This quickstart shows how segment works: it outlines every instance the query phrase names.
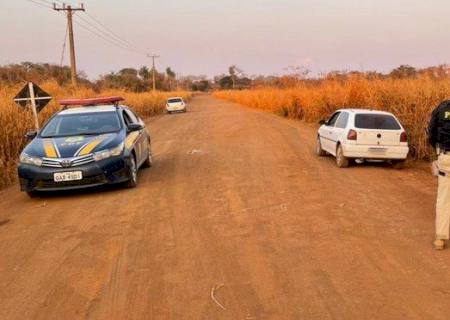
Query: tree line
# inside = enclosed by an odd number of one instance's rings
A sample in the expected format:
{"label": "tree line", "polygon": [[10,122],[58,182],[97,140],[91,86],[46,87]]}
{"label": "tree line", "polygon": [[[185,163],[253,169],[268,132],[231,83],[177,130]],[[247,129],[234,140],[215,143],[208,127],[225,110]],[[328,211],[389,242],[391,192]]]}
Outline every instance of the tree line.
{"label": "tree line", "polygon": [[[303,67],[291,66],[285,69],[285,74],[268,76],[260,75],[247,76],[239,67],[233,65],[228,68],[228,72],[214,77],[210,79],[206,76],[177,76],[176,72],[169,66],[162,72],[155,69],[155,87],[161,91],[185,90],[196,91],[205,91],[221,89],[235,90],[257,87],[277,87],[282,88],[293,87],[306,83],[312,84],[327,80],[344,81],[355,75],[369,79],[384,79],[388,78],[397,79],[424,77],[438,79],[450,77],[450,66],[442,65],[425,68],[417,68],[407,65],[402,65],[386,73],[382,73],[374,71],[334,71],[312,77],[309,70]],[[32,81],[37,83],[50,80],[56,81],[61,86],[71,85],[70,67],[44,63],[23,62],[23,63],[0,66],[0,85],[12,85],[28,81]],[[141,92],[150,91],[153,86],[153,70],[145,66],[138,69],[134,68],[125,68],[116,72],[112,72],[102,75],[97,80],[89,80],[84,71],[78,74],[80,84],[92,88],[97,91],[104,89],[123,89],[135,92]]]}

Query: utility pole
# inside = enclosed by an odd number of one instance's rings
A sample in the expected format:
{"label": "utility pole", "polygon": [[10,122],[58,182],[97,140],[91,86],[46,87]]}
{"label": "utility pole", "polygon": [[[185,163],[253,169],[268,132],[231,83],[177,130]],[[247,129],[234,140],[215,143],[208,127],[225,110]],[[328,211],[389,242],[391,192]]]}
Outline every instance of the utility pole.
{"label": "utility pole", "polygon": [[158,55],[148,55],[150,54],[146,55],[150,58],[152,58],[152,62],[153,68],[152,66],[153,87],[153,91],[157,90],[156,89],[156,74],[155,63],[155,59],[161,57]]}
{"label": "utility pole", "polygon": [[77,86],[78,84],[76,64],[76,60],[74,40],[73,27],[73,16],[74,12],[79,11],[85,11],[84,5],[81,3],[80,7],[74,8],[70,5],[63,4],[61,7],[57,7],[56,3],[53,4],[53,9],[58,12],[62,11],[66,13],[68,24],[70,51],[71,73],[71,78],[73,86]]}

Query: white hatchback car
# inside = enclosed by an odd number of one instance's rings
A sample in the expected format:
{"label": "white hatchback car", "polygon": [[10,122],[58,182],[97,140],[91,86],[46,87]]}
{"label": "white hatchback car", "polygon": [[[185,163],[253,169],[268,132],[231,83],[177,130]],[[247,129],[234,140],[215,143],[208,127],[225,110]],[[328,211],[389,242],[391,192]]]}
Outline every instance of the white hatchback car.
{"label": "white hatchback car", "polygon": [[316,154],[319,156],[324,156],[328,153],[336,157],[336,163],[338,167],[347,167],[349,164],[349,160],[354,159],[360,162],[367,160],[382,160],[391,161],[394,166],[401,167],[407,157],[409,151],[407,135],[404,129],[396,117],[391,113],[379,111],[360,109],[342,109],[336,111],[329,119],[320,121],[321,126],[318,131],[316,147]]}
{"label": "white hatchback car", "polygon": [[185,102],[184,102],[183,98],[179,97],[168,98],[166,105],[166,109],[168,113],[177,112],[185,112],[187,111]]}

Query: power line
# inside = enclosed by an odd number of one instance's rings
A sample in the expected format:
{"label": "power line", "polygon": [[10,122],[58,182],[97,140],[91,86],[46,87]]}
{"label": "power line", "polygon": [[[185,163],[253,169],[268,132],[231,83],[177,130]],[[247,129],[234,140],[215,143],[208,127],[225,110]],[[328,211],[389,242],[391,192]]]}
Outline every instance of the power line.
{"label": "power line", "polygon": [[[25,0],[27,1],[40,6],[52,9],[64,15],[62,12],[66,12],[65,16],[67,17],[67,27],[62,50],[60,64],[62,67],[67,39],[69,35],[70,45],[70,58],[71,66],[72,84],[77,85],[76,64],[73,31],[73,21],[82,28],[112,45],[128,51],[151,57],[153,60],[153,88],[155,91],[155,74],[156,70],[155,65],[155,59],[160,57],[154,55],[152,56],[147,54],[142,50],[127,40],[121,37],[96,18],[86,13],[83,3],[80,7],[75,8],[70,5],[66,5],[62,0],[54,0],[62,5],[57,7],[56,3],[49,0]],[[78,11],[83,11],[87,16],[89,18],[101,27],[101,28],[80,16],[74,14]],[[88,25],[86,25],[77,21],[74,17],[78,18]]]}
{"label": "power line", "polygon": [[[78,21],[74,20],[74,22],[82,28],[100,38],[108,43],[125,50],[143,55],[147,54],[142,50],[127,40],[121,37],[114,32],[110,29],[103,23],[91,15],[87,14],[83,6],[83,11],[85,12],[87,17],[88,17],[104,29],[103,30],[88,20],[79,15],[76,16],[78,18],[89,26],[83,24]],[[74,11],[71,16],[75,17],[75,9],[70,11],[71,6],[66,4],[62,1],[58,0],[54,0],[62,4],[62,8],[57,8],[55,4],[48,0],[25,0],[35,4],[47,8],[56,9],[60,13],[65,10],[68,12]],[[92,30],[93,27],[97,31]],[[51,4],[52,6],[46,5]]]}
{"label": "power line", "polygon": [[35,0],[25,0],[27,1],[40,6],[47,8],[52,8],[52,7],[43,3],[39,2]]}
{"label": "power line", "polygon": [[146,54],[143,52],[142,52],[130,47],[126,42],[121,42],[112,37],[107,33],[98,27],[82,17],[83,16],[77,15],[77,18],[81,19],[84,22],[88,24],[88,25],[96,30],[105,38],[108,38],[110,42],[111,41],[118,44],[119,45],[123,48],[125,48],[128,50],[137,52],[142,54]]}
{"label": "power line", "polygon": [[74,20],[75,23],[82,28],[98,37],[111,44],[124,50],[126,50],[137,53],[142,54],[142,53],[130,48],[126,47],[119,43],[113,40],[102,35],[76,20]]}
{"label": "power line", "polygon": [[86,16],[87,16],[92,20],[102,27],[111,35],[118,40],[123,42],[131,46],[140,51],[143,51],[136,46],[127,40],[121,37],[116,33],[113,31],[100,21],[91,15],[86,12],[85,11]]}
{"label": "power line", "polygon": [[62,67],[63,63],[65,50],[66,46],[67,38],[69,27],[69,26],[67,23],[66,29],[63,45],[62,50],[60,62],[60,66]]}
{"label": "power line", "polygon": [[39,0],[46,3],[50,5],[51,6],[53,6],[53,2],[52,2],[48,0]]}

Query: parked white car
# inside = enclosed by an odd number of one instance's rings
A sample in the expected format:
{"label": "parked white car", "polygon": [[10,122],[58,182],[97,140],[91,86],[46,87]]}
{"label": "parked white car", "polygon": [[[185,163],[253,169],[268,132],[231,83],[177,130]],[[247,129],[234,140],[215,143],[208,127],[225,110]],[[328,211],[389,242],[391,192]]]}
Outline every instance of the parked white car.
{"label": "parked white car", "polygon": [[186,105],[183,99],[184,98],[178,97],[168,98],[166,105],[166,109],[168,113],[177,112],[186,112]]}
{"label": "parked white car", "polygon": [[324,156],[328,153],[336,157],[336,163],[338,167],[347,167],[351,159],[355,159],[359,162],[366,160],[384,160],[389,161],[396,167],[401,167],[406,159],[409,151],[407,134],[398,119],[391,113],[379,111],[360,109],[342,109],[337,111],[327,120],[320,121],[321,126],[318,131],[316,147],[316,154],[319,156]]}

